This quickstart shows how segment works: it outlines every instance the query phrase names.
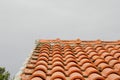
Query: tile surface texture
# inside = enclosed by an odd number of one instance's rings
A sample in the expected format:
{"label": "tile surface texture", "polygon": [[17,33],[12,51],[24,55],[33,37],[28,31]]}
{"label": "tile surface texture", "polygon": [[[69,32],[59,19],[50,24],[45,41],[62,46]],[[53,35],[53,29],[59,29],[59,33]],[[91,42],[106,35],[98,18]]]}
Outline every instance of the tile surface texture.
{"label": "tile surface texture", "polygon": [[54,40],[41,40],[37,41],[37,44],[35,48],[26,65],[22,71],[21,75],[21,80],[120,80],[120,41],[103,41],[99,40],[91,41],[81,41],[80,39],[74,40],[63,40],[58,39]]}

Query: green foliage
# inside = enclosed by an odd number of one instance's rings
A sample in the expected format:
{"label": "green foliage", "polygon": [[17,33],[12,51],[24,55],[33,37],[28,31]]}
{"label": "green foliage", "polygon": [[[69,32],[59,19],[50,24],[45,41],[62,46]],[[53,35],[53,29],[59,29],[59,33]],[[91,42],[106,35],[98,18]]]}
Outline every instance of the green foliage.
{"label": "green foliage", "polygon": [[4,67],[0,67],[0,80],[9,80],[10,74],[8,71],[6,71]]}

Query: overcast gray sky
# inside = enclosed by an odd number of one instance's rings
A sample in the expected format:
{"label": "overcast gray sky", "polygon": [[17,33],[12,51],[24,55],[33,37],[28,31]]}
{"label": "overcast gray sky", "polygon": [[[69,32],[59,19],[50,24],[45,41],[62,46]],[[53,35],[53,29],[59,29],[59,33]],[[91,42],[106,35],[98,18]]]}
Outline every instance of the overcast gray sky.
{"label": "overcast gray sky", "polygon": [[36,39],[54,39],[60,37],[58,38],[65,39],[75,39],[79,37],[82,40],[94,40],[98,39],[105,40],[116,40],[120,39],[120,0],[0,0],[0,66],[4,66],[10,71],[12,75],[17,74],[15,73],[19,71],[19,69],[26,58],[30,53],[33,47],[34,47],[34,43]]}

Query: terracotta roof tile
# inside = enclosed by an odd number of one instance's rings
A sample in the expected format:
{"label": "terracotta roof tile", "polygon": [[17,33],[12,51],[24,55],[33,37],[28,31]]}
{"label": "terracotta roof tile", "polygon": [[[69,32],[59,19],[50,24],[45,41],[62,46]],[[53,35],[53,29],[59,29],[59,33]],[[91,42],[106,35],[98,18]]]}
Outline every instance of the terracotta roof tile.
{"label": "terracotta roof tile", "polygon": [[62,40],[58,39],[56,40],[42,40],[38,41],[38,42],[33,52],[33,53],[29,59],[28,62],[22,72],[21,76],[21,80],[120,80],[120,46],[119,41],[103,41],[99,40],[91,41],[82,41],[78,39],[76,40]]}

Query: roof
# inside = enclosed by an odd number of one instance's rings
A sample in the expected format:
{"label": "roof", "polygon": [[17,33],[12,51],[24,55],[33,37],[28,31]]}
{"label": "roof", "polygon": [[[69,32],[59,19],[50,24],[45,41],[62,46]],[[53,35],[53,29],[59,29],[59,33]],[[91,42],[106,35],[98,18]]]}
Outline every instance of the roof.
{"label": "roof", "polygon": [[103,41],[99,40],[91,41],[81,41],[80,39],[74,40],[63,40],[57,39],[55,40],[38,40],[35,48],[26,65],[22,71],[21,75],[20,75],[22,80],[120,80],[120,41]]}

